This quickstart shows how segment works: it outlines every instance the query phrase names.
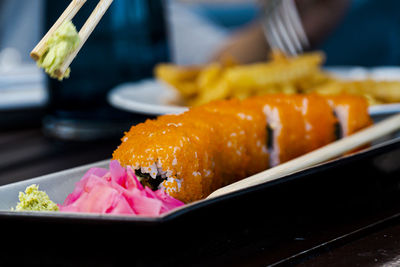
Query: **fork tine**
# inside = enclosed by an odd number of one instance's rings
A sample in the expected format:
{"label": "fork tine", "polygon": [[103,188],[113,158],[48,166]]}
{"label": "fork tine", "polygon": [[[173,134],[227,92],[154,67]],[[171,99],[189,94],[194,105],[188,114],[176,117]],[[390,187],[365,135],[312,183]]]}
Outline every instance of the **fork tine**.
{"label": "fork tine", "polygon": [[273,33],[272,33],[267,19],[266,18],[264,24],[263,22],[263,27],[265,35],[266,38],[268,43],[271,48],[272,49],[276,48],[277,45],[274,40]]}
{"label": "fork tine", "polygon": [[283,8],[282,0],[274,13],[273,14],[273,18],[271,19],[275,20],[275,23],[282,40],[283,43],[287,50],[289,55],[296,55],[297,53],[296,49],[293,43],[294,43],[288,32],[288,26],[285,22],[283,18],[288,16]]}
{"label": "fork tine", "polygon": [[265,25],[267,30],[267,37],[269,42],[272,49],[276,49],[280,50],[285,53],[287,53],[286,47],[284,46],[279,33],[277,30],[277,26],[275,24],[274,20],[272,19],[273,13],[270,13],[271,17],[267,17]]}
{"label": "fork tine", "polygon": [[301,42],[303,47],[305,48],[309,47],[309,42],[307,36],[305,32],[299,15],[294,0],[282,0],[284,1],[286,5],[288,16],[292,22],[293,23],[290,24],[294,26],[294,30],[299,38]]}
{"label": "fork tine", "polygon": [[263,22],[262,24],[266,39],[267,39],[268,43],[272,50],[280,50],[284,52],[285,52],[285,47],[284,47],[274,24],[274,23],[271,18],[275,11],[281,0],[270,0],[268,1],[260,1],[261,6],[262,4],[263,10]]}
{"label": "fork tine", "polygon": [[272,0],[264,2],[264,22],[263,24],[266,37],[272,49],[276,49],[277,48],[286,54],[291,55],[296,55],[304,50],[305,47],[308,47],[308,40],[304,31],[294,0]]}
{"label": "fork tine", "polygon": [[300,53],[304,50],[300,38],[296,32],[294,23],[290,16],[291,8],[289,1],[292,1],[290,0],[283,0],[282,2],[282,6],[281,10],[282,20],[284,21],[284,25],[286,26],[287,33],[291,42],[295,48],[296,54]]}

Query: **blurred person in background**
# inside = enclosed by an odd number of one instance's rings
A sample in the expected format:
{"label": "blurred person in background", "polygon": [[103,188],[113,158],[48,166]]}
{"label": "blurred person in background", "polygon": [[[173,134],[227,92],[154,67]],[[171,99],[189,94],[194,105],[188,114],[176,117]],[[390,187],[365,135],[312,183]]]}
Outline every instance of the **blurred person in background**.
{"label": "blurred person in background", "polygon": [[[303,24],[311,45],[310,50],[323,50],[327,56],[326,65],[352,65],[365,66],[400,65],[400,18],[397,13],[400,1],[390,0],[295,0]],[[221,40],[210,54],[211,60],[219,59],[227,55],[232,55],[243,63],[265,60],[269,52],[269,48],[262,28],[259,9],[256,1],[202,1],[188,0],[183,2],[192,4],[190,8],[194,15],[207,20],[214,25],[213,36],[218,36]],[[198,37],[196,47],[201,46],[201,38],[208,39],[204,36]],[[191,35],[196,35],[194,30]]]}
{"label": "blurred person in background", "polygon": [[[305,31],[309,41],[311,49],[318,47],[331,33],[342,19],[350,4],[351,0],[296,0],[295,2]],[[259,15],[246,25],[238,29],[228,38],[226,42],[215,55],[216,59],[224,56],[231,55],[242,63],[246,63],[263,60],[267,59],[270,50],[263,27],[263,10]],[[259,0],[260,5],[261,3],[269,0]]]}

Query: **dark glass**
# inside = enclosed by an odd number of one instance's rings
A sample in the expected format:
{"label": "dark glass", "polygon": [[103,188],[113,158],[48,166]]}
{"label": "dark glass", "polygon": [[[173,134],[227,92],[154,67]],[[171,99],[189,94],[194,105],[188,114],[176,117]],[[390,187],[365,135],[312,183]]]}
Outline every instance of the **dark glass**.
{"label": "dark glass", "polygon": [[[48,78],[49,105],[48,114],[44,121],[44,129],[47,134],[64,139],[76,139],[85,140],[103,138],[118,135],[135,121],[143,119],[143,117],[115,109],[107,103],[107,95],[110,90],[119,84],[151,77],[156,63],[168,61],[168,44],[164,10],[162,0],[115,0],[71,65],[71,74],[69,79],[65,79],[61,82]],[[70,2],[70,0],[46,0],[46,29],[50,28]],[[99,1],[87,1],[73,20],[78,32]]]}

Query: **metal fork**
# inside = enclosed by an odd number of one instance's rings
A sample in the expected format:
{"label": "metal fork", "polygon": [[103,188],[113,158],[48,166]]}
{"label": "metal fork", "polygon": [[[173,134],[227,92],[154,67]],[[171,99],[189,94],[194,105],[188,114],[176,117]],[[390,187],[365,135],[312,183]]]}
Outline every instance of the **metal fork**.
{"label": "metal fork", "polygon": [[263,13],[263,26],[266,37],[271,49],[275,50],[277,49],[285,53],[285,54],[294,56],[302,52],[309,47],[309,43],[297,10],[294,0],[262,0]]}

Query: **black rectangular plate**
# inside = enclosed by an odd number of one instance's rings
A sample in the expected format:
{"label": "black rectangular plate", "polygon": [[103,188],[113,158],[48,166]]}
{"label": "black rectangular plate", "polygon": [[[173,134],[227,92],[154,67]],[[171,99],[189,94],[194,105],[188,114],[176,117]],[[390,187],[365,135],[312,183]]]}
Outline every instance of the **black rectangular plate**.
{"label": "black rectangular plate", "polygon": [[[81,266],[113,266],[126,263],[142,266],[199,265],[220,265],[238,266],[265,265],[279,263],[329,241],[400,213],[400,139],[394,139],[371,149],[302,171],[274,181],[214,199],[199,202],[160,218],[147,218],[124,216],[106,216],[70,214],[19,213],[4,211],[0,212],[0,224],[4,232],[3,242],[6,246],[1,257],[0,262],[18,264],[55,264]],[[312,254],[304,253],[301,257],[296,257],[297,262]]]}

